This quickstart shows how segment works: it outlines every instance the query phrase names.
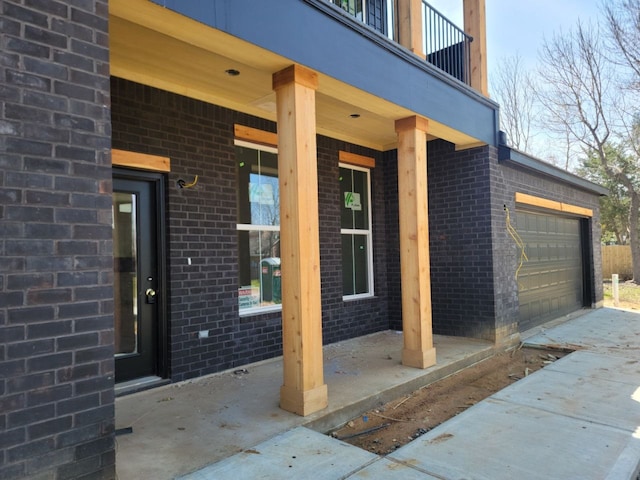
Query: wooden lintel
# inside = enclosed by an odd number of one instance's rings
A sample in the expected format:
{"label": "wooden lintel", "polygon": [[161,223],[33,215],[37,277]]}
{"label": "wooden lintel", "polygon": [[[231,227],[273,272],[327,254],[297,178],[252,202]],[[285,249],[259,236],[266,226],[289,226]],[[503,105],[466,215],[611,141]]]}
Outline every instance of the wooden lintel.
{"label": "wooden lintel", "polygon": [[147,170],[163,172],[170,172],[170,157],[165,157],[115,149],[112,149],[112,165]]}
{"label": "wooden lintel", "polygon": [[557,201],[551,200],[522,193],[516,191],[515,198],[516,203],[524,204],[561,212],[574,214],[586,217],[593,217],[593,210],[588,208],[578,206]]}
{"label": "wooden lintel", "polygon": [[587,217],[593,217],[593,213],[592,209],[562,203],[561,206],[563,212],[575,214]]}
{"label": "wooden lintel", "polygon": [[294,64],[286,68],[273,74],[272,81],[272,86],[274,90],[277,90],[292,83],[296,83],[314,90],[318,88],[318,74],[312,70],[297,64]]}
{"label": "wooden lintel", "polygon": [[350,164],[367,168],[375,168],[375,159],[372,157],[365,156],[339,150],[339,161],[341,162]]}
{"label": "wooden lintel", "polygon": [[234,135],[236,139],[242,140],[263,145],[270,146],[276,148],[278,144],[278,137],[276,133],[269,132],[237,124],[234,124]]}

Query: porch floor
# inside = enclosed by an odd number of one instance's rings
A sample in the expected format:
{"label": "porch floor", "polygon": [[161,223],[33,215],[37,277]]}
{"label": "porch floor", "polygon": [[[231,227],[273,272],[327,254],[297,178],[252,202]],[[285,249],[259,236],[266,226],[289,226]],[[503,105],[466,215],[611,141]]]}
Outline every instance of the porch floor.
{"label": "porch floor", "polygon": [[329,392],[329,407],[305,418],[279,409],[279,392],[282,381],[282,357],[184,382],[168,385],[116,399],[116,429],[131,427],[133,432],[116,436],[116,458],[118,478],[122,480],[139,478],[172,479],[228,457],[292,428],[302,425],[324,433],[342,424],[366,410],[408,393],[473,364],[493,354],[495,349],[490,342],[458,337],[434,336],[438,364],[423,370],[401,366],[402,332],[385,331],[324,347],[324,376]]}

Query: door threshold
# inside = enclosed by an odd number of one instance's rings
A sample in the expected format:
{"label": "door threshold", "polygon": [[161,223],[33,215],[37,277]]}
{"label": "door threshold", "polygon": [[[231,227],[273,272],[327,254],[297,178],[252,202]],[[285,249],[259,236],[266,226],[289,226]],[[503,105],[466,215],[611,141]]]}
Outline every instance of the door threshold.
{"label": "door threshold", "polygon": [[118,397],[161,386],[171,383],[170,379],[165,379],[155,376],[146,376],[115,384],[115,396]]}

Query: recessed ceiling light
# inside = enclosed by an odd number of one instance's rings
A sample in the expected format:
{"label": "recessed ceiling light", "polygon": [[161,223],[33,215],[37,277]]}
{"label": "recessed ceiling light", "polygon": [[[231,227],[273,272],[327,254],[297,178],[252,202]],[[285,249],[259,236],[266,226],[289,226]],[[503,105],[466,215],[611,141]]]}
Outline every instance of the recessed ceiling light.
{"label": "recessed ceiling light", "polygon": [[230,76],[237,76],[241,73],[238,70],[234,69],[228,69],[224,71]]}
{"label": "recessed ceiling light", "polygon": [[360,114],[356,113],[352,113],[354,114],[350,114],[350,117],[356,119],[356,118],[360,118]]}

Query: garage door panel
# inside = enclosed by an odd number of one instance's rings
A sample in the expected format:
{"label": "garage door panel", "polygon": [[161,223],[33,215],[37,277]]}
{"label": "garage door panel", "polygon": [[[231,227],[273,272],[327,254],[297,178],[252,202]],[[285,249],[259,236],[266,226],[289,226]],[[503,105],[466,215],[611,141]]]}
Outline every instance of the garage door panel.
{"label": "garage door panel", "polygon": [[579,219],[561,217],[557,215],[517,211],[518,231],[524,242],[528,260],[523,265],[518,278],[520,311],[520,329],[525,330],[580,308],[583,304],[582,291],[582,263],[580,226]]}

